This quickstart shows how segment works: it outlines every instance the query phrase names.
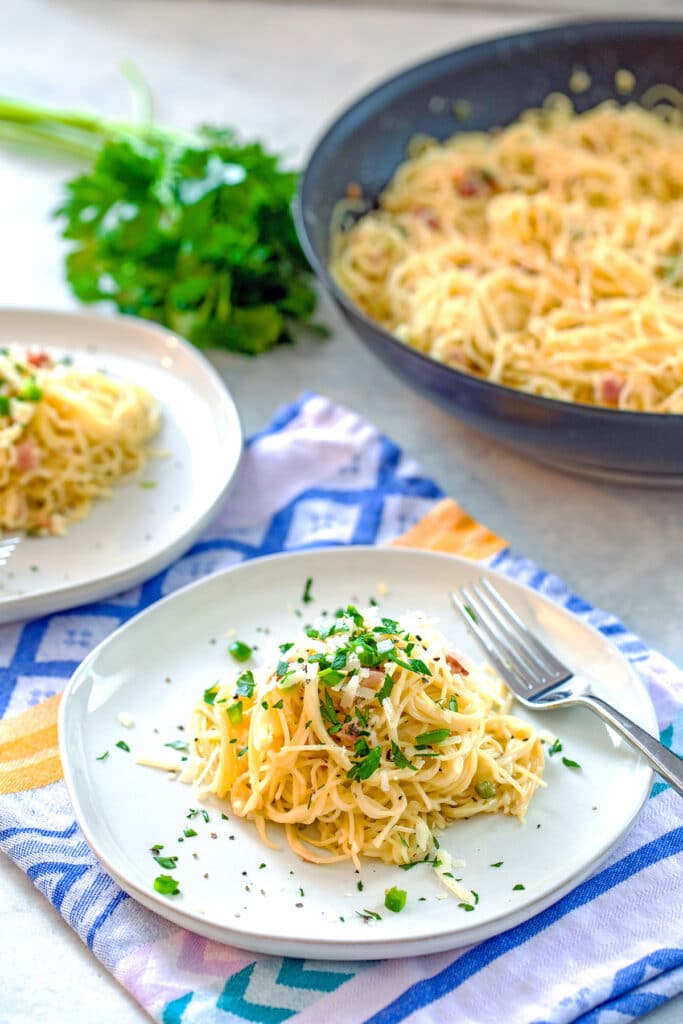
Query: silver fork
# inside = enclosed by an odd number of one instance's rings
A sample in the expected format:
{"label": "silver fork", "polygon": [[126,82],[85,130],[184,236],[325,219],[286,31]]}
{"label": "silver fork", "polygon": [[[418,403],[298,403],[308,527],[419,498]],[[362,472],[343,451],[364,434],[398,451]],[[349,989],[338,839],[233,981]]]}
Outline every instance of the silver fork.
{"label": "silver fork", "polygon": [[599,697],[591,692],[589,680],[574,672],[555,657],[524,624],[510,606],[487,579],[482,577],[478,582],[460,589],[460,597],[451,592],[452,602],[487,653],[489,659],[519,701],[529,708],[538,709],[583,705],[596,713],[642,754],[657,772],[679,795],[683,796],[683,760],[635,723]]}
{"label": "silver fork", "polygon": [[5,565],[12,555],[20,542],[21,538],[20,536],[16,536],[6,537],[0,536],[0,568]]}

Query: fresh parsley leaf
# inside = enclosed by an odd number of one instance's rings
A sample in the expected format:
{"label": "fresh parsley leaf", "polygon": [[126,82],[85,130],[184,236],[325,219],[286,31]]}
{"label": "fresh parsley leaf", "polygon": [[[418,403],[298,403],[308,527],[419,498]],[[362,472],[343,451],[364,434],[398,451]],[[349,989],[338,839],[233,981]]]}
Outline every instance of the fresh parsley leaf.
{"label": "fresh parsley leaf", "polygon": [[251,698],[255,687],[255,682],[252,670],[247,670],[239,675],[236,681],[236,695]]}
{"label": "fresh parsley leaf", "polygon": [[380,703],[384,700],[390,697],[394,685],[394,681],[390,675],[386,674],[382,686],[377,694],[377,698]]}
{"label": "fresh parsley leaf", "polygon": [[557,753],[562,752],[563,746],[559,738],[556,738],[552,744],[548,749],[548,755],[553,756]]}
{"label": "fresh parsley leaf", "polygon": [[381,920],[381,914],[365,908],[361,911],[355,911],[356,915],[367,921],[372,920]]}
{"label": "fresh parsley leaf", "polygon": [[522,884],[517,883],[513,887],[513,891],[518,891],[525,890],[525,886]]}
{"label": "fresh parsley leaf", "polygon": [[562,762],[565,766],[574,769],[580,769],[581,765],[577,762],[573,760],[563,757]]}
{"label": "fresh parsley leaf", "polygon": [[504,862],[501,861],[490,864],[490,867],[497,868],[501,867],[502,866]]}
{"label": "fresh parsley leaf", "polygon": [[96,757],[96,760],[101,761],[102,761],[106,760],[109,756],[109,751],[105,751],[103,754]]}
{"label": "fresh parsley leaf", "polygon": [[218,685],[214,684],[213,686],[205,690],[203,694],[203,701],[210,705],[214,705],[216,697],[218,693]]}
{"label": "fresh parsley leaf", "polygon": [[313,582],[313,578],[309,577],[306,581],[302,597],[302,601],[305,605],[313,601],[313,598],[311,594],[311,589]]}
{"label": "fresh parsley leaf", "polygon": [[449,729],[438,729],[430,732],[424,733],[417,736],[415,742],[416,746],[425,746],[442,743],[442,742],[452,735]]}
{"label": "fresh parsley leaf", "polygon": [[188,743],[185,741],[179,740],[175,740],[164,744],[165,747],[171,748],[178,751],[186,751],[188,748]]}
{"label": "fresh parsley leaf", "polygon": [[172,870],[176,867],[177,857],[174,856],[170,857],[158,856],[154,856],[154,860],[158,863],[160,867]]}
{"label": "fresh parsley leaf", "polygon": [[414,771],[418,770],[416,766],[406,757],[399,746],[393,741],[391,741],[391,748],[394,762],[397,767],[401,769],[408,768]]}
{"label": "fresh parsley leaf", "polygon": [[358,781],[366,780],[372,776],[379,766],[381,757],[381,751],[379,747],[375,747],[361,760],[352,766],[352,767],[347,773],[347,778]]}
{"label": "fresh parsley leaf", "polygon": [[[325,329],[311,322],[316,304],[312,273],[297,239],[291,209],[298,174],[281,168],[279,157],[255,142],[243,143],[231,129],[203,127],[189,134],[146,123],[119,125],[87,114],[88,130],[79,130],[68,113],[41,111],[41,133],[53,145],[74,146],[93,155],[92,168],[68,181],[65,197],[56,212],[71,247],[66,260],[66,280],[81,303],[112,302],[119,311],[163,323],[201,348],[218,347],[255,355],[292,338],[292,327],[302,323],[321,335]],[[2,118],[15,121],[14,130],[20,130],[21,118],[5,113]]]}
{"label": "fresh parsley leaf", "polygon": [[124,740],[120,740],[114,745],[118,748],[126,752],[130,752],[130,747]]}

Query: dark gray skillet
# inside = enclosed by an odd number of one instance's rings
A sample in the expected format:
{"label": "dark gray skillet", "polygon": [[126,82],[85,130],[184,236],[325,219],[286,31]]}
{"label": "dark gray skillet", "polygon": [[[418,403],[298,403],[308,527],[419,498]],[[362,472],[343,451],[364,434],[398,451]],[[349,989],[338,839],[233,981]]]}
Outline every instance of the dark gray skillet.
{"label": "dark gray skillet", "polygon": [[[568,81],[575,67],[587,68],[593,83],[588,91],[574,98],[578,109],[586,109],[607,98],[626,99],[615,94],[614,75],[621,67],[632,70],[638,81],[631,98],[638,98],[653,84],[668,83],[683,90],[683,20],[578,23],[499,38],[439,56],[400,73],[357,100],[335,120],[315,146],[300,183],[295,212],[301,242],[320,279],[364,343],[395,373],[461,419],[530,457],[561,469],[615,481],[665,485],[683,485],[683,415],[629,413],[535,397],[473,377],[434,361],[405,346],[365,316],[335,284],[327,271],[330,223],[333,209],[351,181],[361,184],[365,197],[375,198],[404,158],[409,140],[420,131],[445,139],[459,130],[483,129],[512,122],[525,108],[538,105],[552,91],[568,93]],[[452,110],[456,99],[471,103],[471,115],[465,123],[458,122]]]}

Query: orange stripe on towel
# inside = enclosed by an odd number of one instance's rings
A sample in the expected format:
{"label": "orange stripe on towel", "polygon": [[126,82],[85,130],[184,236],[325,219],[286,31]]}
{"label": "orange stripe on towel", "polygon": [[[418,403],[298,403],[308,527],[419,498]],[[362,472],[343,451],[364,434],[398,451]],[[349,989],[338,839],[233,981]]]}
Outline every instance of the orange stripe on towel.
{"label": "orange stripe on towel", "polygon": [[38,705],[12,718],[0,722],[0,793],[16,792],[43,787],[63,777],[57,743],[57,717],[61,693]]}
{"label": "orange stripe on towel", "polygon": [[498,552],[507,546],[505,541],[466,514],[454,500],[447,498],[440,502],[413,527],[400,537],[390,543],[395,546],[418,548],[454,554],[475,560],[483,559]]}

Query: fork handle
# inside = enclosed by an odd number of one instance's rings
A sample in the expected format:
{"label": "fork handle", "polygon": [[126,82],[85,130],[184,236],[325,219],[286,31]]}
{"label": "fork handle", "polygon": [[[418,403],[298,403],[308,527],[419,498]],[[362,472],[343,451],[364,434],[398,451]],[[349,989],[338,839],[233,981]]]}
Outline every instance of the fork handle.
{"label": "fork handle", "polygon": [[683,797],[683,760],[643,729],[602,699],[592,694],[576,696],[576,702],[585,705],[596,713],[622,736],[646,758],[655,770],[679,795]]}

